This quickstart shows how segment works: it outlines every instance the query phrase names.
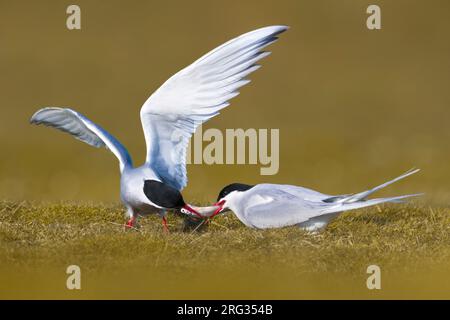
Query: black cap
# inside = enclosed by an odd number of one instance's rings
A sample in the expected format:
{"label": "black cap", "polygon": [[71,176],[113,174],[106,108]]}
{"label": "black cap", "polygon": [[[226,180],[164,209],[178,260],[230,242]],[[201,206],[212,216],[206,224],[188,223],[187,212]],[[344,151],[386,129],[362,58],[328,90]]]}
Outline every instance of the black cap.
{"label": "black cap", "polygon": [[229,185],[228,185],[221,190],[218,196],[217,201],[218,201],[230,193],[234,191],[245,191],[250,189],[255,186],[246,184],[238,183],[233,183]]}

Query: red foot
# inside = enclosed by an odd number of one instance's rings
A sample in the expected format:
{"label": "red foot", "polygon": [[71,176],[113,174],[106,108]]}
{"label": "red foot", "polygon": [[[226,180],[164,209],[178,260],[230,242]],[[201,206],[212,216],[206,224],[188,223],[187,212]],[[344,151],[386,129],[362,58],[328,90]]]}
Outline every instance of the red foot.
{"label": "red foot", "polygon": [[125,225],[126,230],[127,229],[129,229],[133,228],[135,223],[136,219],[135,217],[131,217]]}

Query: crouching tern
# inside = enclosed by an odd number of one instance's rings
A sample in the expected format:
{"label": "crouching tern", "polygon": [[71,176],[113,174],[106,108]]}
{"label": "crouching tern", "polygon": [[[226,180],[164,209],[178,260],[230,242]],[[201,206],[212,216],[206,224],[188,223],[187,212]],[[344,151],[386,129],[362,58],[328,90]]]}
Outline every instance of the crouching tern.
{"label": "crouching tern", "polygon": [[268,184],[249,185],[238,183],[234,183],[227,186],[220,191],[216,205],[216,209],[210,216],[214,216],[222,212],[232,210],[239,220],[249,227],[262,229],[269,228],[275,228],[296,225],[309,231],[317,231],[323,228],[341,212],[375,205],[387,202],[401,202],[406,198],[421,195],[416,194],[374,199],[366,199],[369,195],[399,180],[418,172],[419,169],[411,170],[396,178],[369,190],[354,194],[340,195],[334,196],[321,193],[307,188],[290,185]]}
{"label": "crouching tern", "polygon": [[245,78],[260,67],[256,62],[268,55],[263,49],[277,40],[277,36],[286,30],[287,26],[268,26],[242,35],[227,42],[206,54],[168,79],[164,84],[149,97],[142,107],[140,113],[147,149],[145,165],[134,167],[127,149],[112,135],[80,113],[68,108],[44,108],[36,112],[29,121],[33,124],[43,124],[71,134],[77,139],[97,148],[106,147],[119,159],[121,173],[120,188],[121,200],[126,207],[129,218],[126,226],[131,227],[135,224],[138,215],[144,215],[156,211],[162,218],[166,226],[166,209],[184,210],[192,214],[201,215],[201,208],[195,208],[183,202],[180,192],[187,184],[186,161],[186,151],[190,138],[200,124],[219,114],[220,110],[228,106],[231,99],[239,94],[238,89],[251,81]]}

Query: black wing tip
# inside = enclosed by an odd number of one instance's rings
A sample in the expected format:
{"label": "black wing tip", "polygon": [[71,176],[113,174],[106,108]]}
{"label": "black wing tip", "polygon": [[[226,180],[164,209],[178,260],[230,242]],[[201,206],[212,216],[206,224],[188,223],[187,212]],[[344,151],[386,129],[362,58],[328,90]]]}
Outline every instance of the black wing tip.
{"label": "black wing tip", "polygon": [[269,26],[264,26],[249,32],[243,35],[245,35],[250,34],[254,32],[259,32],[264,31],[265,35],[261,37],[261,40],[270,38],[274,38],[276,39],[278,35],[288,30],[290,27],[286,25],[267,25]]}
{"label": "black wing tip", "polygon": [[274,37],[275,36],[284,32],[290,29],[290,26],[284,25],[275,25],[272,27],[276,27],[278,30],[273,33]]}
{"label": "black wing tip", "polygon": [[38,114],[43,110],[45,109],[41,109],[39,110],[33,114],[29,121],[30,124],[40,125],[38,124],[42,123],[41,121],[37,119]]}

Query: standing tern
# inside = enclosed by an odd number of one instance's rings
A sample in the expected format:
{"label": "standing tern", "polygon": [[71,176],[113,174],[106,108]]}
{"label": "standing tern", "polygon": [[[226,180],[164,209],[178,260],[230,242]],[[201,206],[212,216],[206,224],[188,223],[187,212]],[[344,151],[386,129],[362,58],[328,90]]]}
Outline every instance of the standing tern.
{"label": "standing tern", "polygon": [[221,190],[215,205],[217,209],[213,214],[205,213],[211,217],[229,210],[233,211],[239,220],[249,227],[262,229],[269,228],[276,228],[297,225],[309,231],[317,231],[326,227],[330,220],[337,216],[341,212],[375,205],[387,202],[403,202],[400,200],[420,194],[416,194],[374,199],[366,199],[369,195],[399,180],[418,172],[419,169],[409,171],[398,177],[372,189],[360,193],[334,196],[321,193],[307,188],[290,185],[268,184],[249,185],[238,183],[230,184]]}
{"label": "standing tern", "polygon": [[126,225],[131,228],[135,223],[138,215],[144,215],[156,211],[162,218],[166,227],[166,209],[182,209],[192,214],[201,215],[200,208],[195,208],[183,202],[180,192],[187,184],[186,161],[186,150],[191,137],[199,125],[219,114],[220,110],[228,106],[231,99],[239,94],[238,89],[251,81],[245,78],[260,67],[256,62],[271,53],[261,50],[276,41],[278,35],[287,30],[287,26],[269,26],[249,32],[231,40],[214,49],[174,75],[149,97],[142,107],[140,113],[147,149],[146,160],[143,166],[134,167],[127,149],[109,133],[83,115],[71,109],[50,107],[41,109],[34,114],[30,120],[31,124],[43,124],[71,134],[77,139],[97,148],[106,147],[119,159],[121,173],[120,188],[121,199],[127,210],[129,219]]}

